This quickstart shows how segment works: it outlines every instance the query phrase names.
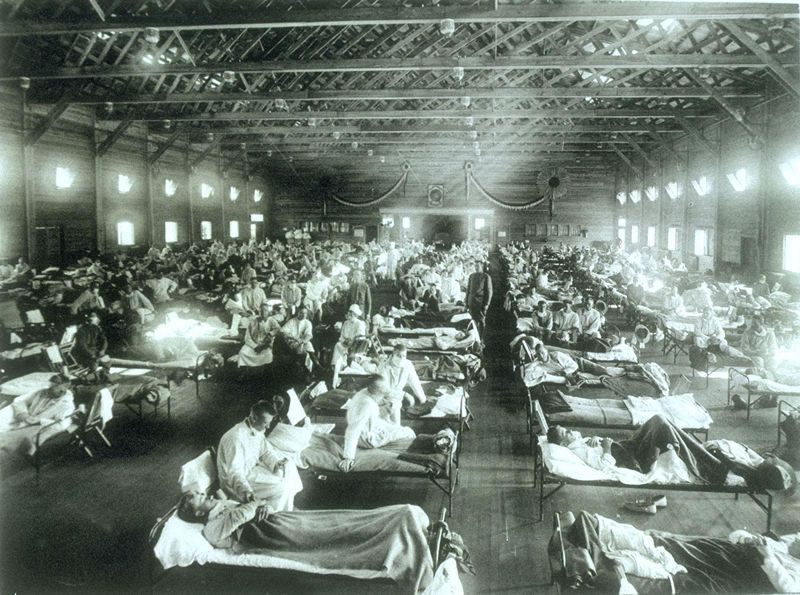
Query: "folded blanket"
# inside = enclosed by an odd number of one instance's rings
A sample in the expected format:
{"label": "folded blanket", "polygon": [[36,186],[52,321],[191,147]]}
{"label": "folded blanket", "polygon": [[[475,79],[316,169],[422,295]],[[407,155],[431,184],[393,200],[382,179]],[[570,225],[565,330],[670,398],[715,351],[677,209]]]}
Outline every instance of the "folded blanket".
{"label": "folded blanket", "polygon": [[640,426],[655,415],[661,415],[680,428],[689,429],[707,429],[713,421],[707,411],[696,402],[692,394],[683,394],[679,395],[670,395],[655,399],[651,397],[638,397],[634,396],[626,397],[624,401],[631,414],[633,426]]}

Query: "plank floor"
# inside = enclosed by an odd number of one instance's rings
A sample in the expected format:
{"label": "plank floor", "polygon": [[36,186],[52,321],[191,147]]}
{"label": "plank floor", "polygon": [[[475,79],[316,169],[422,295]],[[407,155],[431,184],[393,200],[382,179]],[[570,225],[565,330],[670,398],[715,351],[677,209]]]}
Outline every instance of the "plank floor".
{"label": "plank floor", "polygon": [[[176,501],[179,467],[209,445],[216,444],[222,433],[245,415],[250,402],[271,392],[270,386],[252,382],[232,382],[224,384],[203,383],[199,400],[190,382],[175,392],[172,421],[141,422],[120,407],[107,430],[114,446],[91,461],[74,456],[46,467],[38,487],[31,467],[9,471],[1,485],[0,588],[3,592],[42,591],[150,591],[151,557],[146,538],[153,521]],[[533,470],[519,389],[515,386],[507,356],[511,322],[502,308],[500,290],[490,311],[486,341],[488,379],[471,394],[471,407],[477,419],[465,437],[460,476],[450,526],[462,534],[471,552],[478,576],[462,578],[467,593],[550,593],[546,548],[553,510],[589,510],[646,528],[722,536],[737,528],[764,529],[766,516],[749,500],[717,495],[669,493],[669,506],[652,517],[625,512],[620,505],[637,493],[567,486],[546,503],[544,523],[538,522],[533,495]],[[305,480],[305,490],[298,498],[298,508],[360,508],[400,502],[417,503],[433,516],[447,498],[431,484],[422,480],[388,482],[365,486]],[[725,409],[725,380],[721,372],[705,390],[703,379],[694,378],[691,389],[715,419],[710,437],[729,437],[762,449],[774,446],[776,438],[776,409],[755,410],[748,424],[743,413]],[[773,529],[780,533],[800,530],[800,508],[797,497],[776,500]],[[650,345],[644,358],[662,363],[672,377],[690,373],[684,357],[675,365],[661,356],[659,346]],[[199,589],[245,590],[253,587],[238,583],[234,572],[223,584],[204,583]],[[291,588],[274,584],[258,590],[285,592]],[[197,591],[197,586],[182,582],[170,588]],[[495,287],[502,287],[495,273]]]}

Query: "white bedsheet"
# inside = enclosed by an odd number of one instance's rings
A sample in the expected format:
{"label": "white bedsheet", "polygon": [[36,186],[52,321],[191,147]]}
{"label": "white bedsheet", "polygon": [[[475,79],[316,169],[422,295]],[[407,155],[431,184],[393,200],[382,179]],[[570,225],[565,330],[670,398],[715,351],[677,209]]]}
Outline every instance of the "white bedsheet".
{"label": "white bedsheet", "polygon": [[629,396],[625,398],[625,403],[632,416],[632,424],[637,427],[642,425],[655,415],[661,415],[678,427],[694,429],[708,429],[713,421],[707,410],[698,404],[691,393],[676,395],[668,395],[660,398]]}
{"label": "white bedsheet", "polygon": [[[625,468],[617,467],[607,472],[597,470],[585,464],[580,458],[567,448],[559,445],[549,444],[544,438],[540,438],[543,461],[548,471],[557,476],[578,481],[615,481],[626,485],[663,484],[698,484],[699,482],[689,471],[685,463],[671,450],[661,454],[650,472],[646,474]],[[729,473],[725,485],[744,485],[744,480],[740,477]]]}
{"label": "white bedsheet", "polygon": [[[747,383],[751,390],[757,391],[777,393],[789,396],[789,395],[800,396],[800,386],[796,385],[785,384],[764,378],[758,375],[751,374],[747,376]],[[732,381],[732,386],[738,388],[745,388],[745,380],[743,376],[739,375],[734,375]]]}

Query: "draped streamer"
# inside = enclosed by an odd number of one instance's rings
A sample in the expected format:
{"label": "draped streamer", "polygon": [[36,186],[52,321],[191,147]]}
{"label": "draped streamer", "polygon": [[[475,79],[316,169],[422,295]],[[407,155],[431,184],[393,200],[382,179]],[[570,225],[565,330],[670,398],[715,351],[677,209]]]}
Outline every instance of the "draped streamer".
{"label": "draped streamer", "polygon": [[465,168],[466,172],[467,188],[467,200],[469,200],[470,184],[474,185],[480,194],[494,204],[503,208],[514,210],[523,210],[531,208],[543,203],[547,197],[544,195],[536,198],[529,202],[520,204],[507,203],[491,195],[477,180],[472,173],[471,168]]}
{"label": "draped streamer", "polygon": [[371,200],[360,202],[353,202],[343,198],[334,193],[331,192],[330,195],[335,201],[346,206],[353,207],[366,207],[375,205],[383,201],[396,191],[402,186],[405,190],[405,184],[407,180],[409,169],[408,164],[404,164],[402,174],[396,183],[385,193]]}

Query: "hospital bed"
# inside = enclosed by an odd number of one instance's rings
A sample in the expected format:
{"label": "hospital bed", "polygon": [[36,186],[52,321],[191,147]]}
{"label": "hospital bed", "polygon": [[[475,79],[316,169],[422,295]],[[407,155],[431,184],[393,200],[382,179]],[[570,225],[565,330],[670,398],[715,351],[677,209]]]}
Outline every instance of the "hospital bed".
{"label": "hospital bed", "polygon": [[[657,483],[653,482],[630,484],[611,478],[606,474],[585,465],[577,464],[572,458],[580,462],[575,456],[560,458],[568,449],[549,444],[546,437],[549,424],[538,402],[534,402],[534,413],[539,430],[535,447],[534,472],[534,488],[538,486],[537,503],[540,522],[544,517],[544,502],[567,485],[574,485],[621,490],[650,490],[707,493],[716,494],[732,494],[737,501],[740,494],[748,495],[767,515],[767,530],[771,529],[773,496],[770,492],[754,490],[746,485],[743,479],[731,474],[733,480],[721,485],[682,482],[678,483]],[[545,486],[555,486],[547,492]]]}
{"label": "hospital bed", "polygon": [[757,375],[748,374],[731,366],[728,371],[727,386],[727,404],[731,406],[733,397],[740,391],[746,395],[746,418],[749,422],[751,409],[762,400],[767,398],[787,396],[792,397],[800,397],[800,386],[788,385],[768,380]]}
{"label": "hospital bed", "polygon": [[[221,590],[230,590],[232,579],[237,586],[242,581],[248,590],[263,590],[269,586],[289,592],[322,593],[400,593],[398,585],[388,578],[365,578],[364,573],[324,570],[281,556],[280,551],[227,549],[215,548],[202,536],[202,524],[184,522],[177,517],[178,504],[174,504],[163,516],[158,518],[150,530],[148,540],[152,553],[150,572],[152,590],[187,590],[187,583],[202,585],[203,591],[216,582]],[[216,493],[219,487],[216,471],[216,449],[210,448],[182,468],[180,482],[182,492],[201,491],[210,495]],[[443,570],[450,571],[449,579],[460,589],[457,570],[448,552],[449,527],[445,521],[448,509],[442,508],[439,512],[437,521],[430,524],[428,541],[433,568],[438,576]],[[170,588],[172,576],[178,585]],[[447,568],[439,568],[447,563]]]}
{"label": "hospital bed", "polygon": [[[630,559],[631,551],[643,553],[653,565],[638,571],[642,575],[651,574],[648,578],[637,576],[628,571],[624,577],[638,593],[663,594],[710,592],[774,592],[774,586],[763,584],[768,575],[762,572],[763,554],[759,554],[755,547],[749,548],[733,544],[729,539],[700,536],[684,536],[656,530],[645,530],[646,535],[652,538],[652,548],[663,548],[662,552],[651,550],[645,539],[637,539],[638,534],[627,538],[627,532],[619,538],[617,554]],[[551,585],[555,585],[559,592],[586,591],[617,592],[621,576],[613,559],[608,554],[608,546],[602,540],[596,515],[585,512],[578,513],[572,526],[565,526],[565,513],[555,512],[553,520],[553,533],[549,543],[548,558]],[[660,555],[664,550],[676,563],[682,565],[684,571],[669,573],[665,565],[654,560],[654,555]]]}

